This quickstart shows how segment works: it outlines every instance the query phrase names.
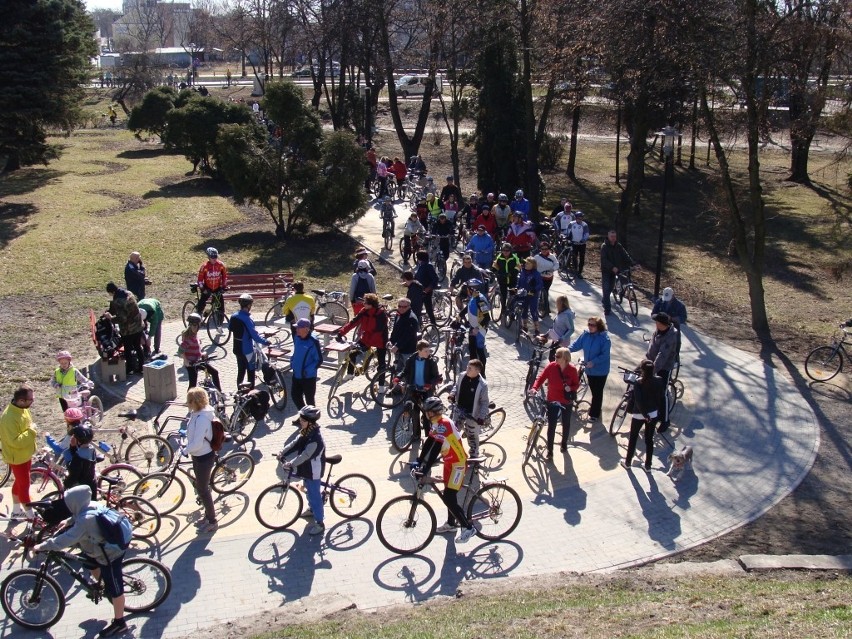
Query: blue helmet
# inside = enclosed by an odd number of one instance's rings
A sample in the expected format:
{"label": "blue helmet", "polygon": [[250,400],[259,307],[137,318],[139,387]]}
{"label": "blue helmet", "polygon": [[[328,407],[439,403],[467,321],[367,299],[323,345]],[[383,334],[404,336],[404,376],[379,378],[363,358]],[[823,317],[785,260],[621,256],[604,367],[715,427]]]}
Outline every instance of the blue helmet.
{"label": "blue helmet", "polygon": [[478,279],[474,278],[470,279],[466,282],[466,286],[471,287],[479,287],[482,285],[482,281]]}

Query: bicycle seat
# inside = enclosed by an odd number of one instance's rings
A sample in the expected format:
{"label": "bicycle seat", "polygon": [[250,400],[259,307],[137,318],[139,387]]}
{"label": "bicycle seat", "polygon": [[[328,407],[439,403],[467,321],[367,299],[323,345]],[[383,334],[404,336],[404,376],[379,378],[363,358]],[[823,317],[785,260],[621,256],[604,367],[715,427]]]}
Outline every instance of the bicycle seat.
{"label": "bicycle seat", "polygon": [[119,413],[118,416],[132,421],[137,419],[138,413],[136,409],[134,409],[124,413]]}
{"label": "bicycle seat", "polygon": [[244,382],[238,386],[240,387],[238,388],[239,392],[244,393],[252,389],[252,384],[248,382]]}
{"label": "bicycle seat", "polygon": [[111,485],[115,485],[125,480],[118,477],[109,476],[105,475],[99,475],[98,478],[99,481],[103,481]]}
{"label": "bicycle seat", "polygon": [[312,289],[311,292],[315,295],[319,296],[323,296],[325,295],[326,291],[321,289]]}
{"label": "bicycle seat", "polygon": [[341,462],[342,458],[340,454],[329,456],[324,456],[324,461],[330,465],[335,465]]}

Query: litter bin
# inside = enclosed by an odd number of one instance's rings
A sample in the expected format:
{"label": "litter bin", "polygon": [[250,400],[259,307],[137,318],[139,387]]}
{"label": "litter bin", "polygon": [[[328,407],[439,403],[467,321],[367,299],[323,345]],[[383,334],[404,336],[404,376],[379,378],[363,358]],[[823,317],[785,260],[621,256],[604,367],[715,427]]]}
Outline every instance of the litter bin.
{"label": "litter bin", "polygon": [[144,365],[143,370],[143,376],[145,396],[147,400],[159,403],[175,400],[177,393],[175,368],[173,362],[166,360],[156,360]]}

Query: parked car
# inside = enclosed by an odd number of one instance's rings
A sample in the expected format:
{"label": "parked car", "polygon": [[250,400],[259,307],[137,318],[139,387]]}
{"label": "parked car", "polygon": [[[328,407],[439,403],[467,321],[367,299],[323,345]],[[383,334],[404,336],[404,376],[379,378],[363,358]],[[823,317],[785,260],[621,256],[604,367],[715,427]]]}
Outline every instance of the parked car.
{"label": "parked car", "polygon": [[[403,98],[410,96],[423,96],[428,80],[428,75],[406,75],[399,78],[395,84],[397,94]],[[435,79],[433,94],[435,96],[442,92],[442,79],[438,74]]]}

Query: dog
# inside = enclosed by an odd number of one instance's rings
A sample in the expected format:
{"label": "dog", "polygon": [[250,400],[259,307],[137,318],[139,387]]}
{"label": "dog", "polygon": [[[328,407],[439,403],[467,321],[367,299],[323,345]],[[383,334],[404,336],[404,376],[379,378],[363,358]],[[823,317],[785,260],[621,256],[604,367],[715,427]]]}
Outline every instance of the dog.
{"label": "dog", "polygon": [[670,467],[667,474],[675,482],[679,481],[682,477],[687,465],[692,463],[693,457],[693,447],[686,445],[681,450],[671,453],[669,456]]}

